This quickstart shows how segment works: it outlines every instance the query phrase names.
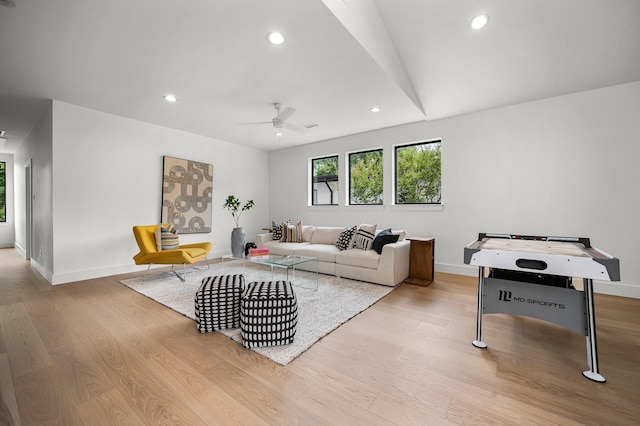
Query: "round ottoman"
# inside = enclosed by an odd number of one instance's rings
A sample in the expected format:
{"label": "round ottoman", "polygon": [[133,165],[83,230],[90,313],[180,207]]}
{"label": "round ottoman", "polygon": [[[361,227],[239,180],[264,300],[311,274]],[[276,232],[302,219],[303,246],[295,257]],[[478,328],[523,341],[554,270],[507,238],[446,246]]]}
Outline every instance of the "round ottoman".
{"label": "round ottoman", "polygon": [[242,293],[245,287],[245,281],[243,275],[222,275],[203,278],[201,285],[196,294],[195,299],[195,313],[197,328],[200,333],[210,332],[223,329],[239,327],[240,321],[240,302]]}
{"label": "round ottoman", "polygon": [[296,296],[290,282],[286,281],[266,281],[262,282],[252,282],[248,284],[246,290],[242,293],[240,312],[240,324],[243,347],[250,348],[281,345],[292,343],[296,332],[298,311]]}

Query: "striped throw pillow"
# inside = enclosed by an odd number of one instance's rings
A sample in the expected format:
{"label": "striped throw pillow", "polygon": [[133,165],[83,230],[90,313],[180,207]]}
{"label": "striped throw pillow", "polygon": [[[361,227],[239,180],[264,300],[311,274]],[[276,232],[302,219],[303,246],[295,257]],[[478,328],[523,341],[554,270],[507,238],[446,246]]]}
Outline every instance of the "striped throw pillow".
{"label": "striped throw pillow", "polygon": [[283,224],[283,242],[294,242],[298,243],[302,242],[302,223],[301,221],[296,224]]}
{"label": "striped throw pillow", "polygon": [[356,232],[355,241],[355,247],[364,250],[368,250],[372,249],[373,241],[374,241],[377,224],[369,225],[371,224],[361,224]]}
{"label": "striped throw pillow", "polygon": [[159,225],[156,231],[156,242],[158,251],[170,250],[175,249],[179,247],[179,242],[178,231],[173,224],[168,223],[164,223]]}

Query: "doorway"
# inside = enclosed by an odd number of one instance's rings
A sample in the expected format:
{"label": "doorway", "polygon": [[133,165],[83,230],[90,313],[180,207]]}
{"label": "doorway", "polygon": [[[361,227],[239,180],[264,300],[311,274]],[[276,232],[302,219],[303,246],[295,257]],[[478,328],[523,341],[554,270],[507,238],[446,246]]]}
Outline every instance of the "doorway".
{"label": "doorway", "polygon": [[25,166],[25,238],[25,259],[30,260],[32,256],[32,228],[33,224],[32,213],[32,159],[29,159]]}

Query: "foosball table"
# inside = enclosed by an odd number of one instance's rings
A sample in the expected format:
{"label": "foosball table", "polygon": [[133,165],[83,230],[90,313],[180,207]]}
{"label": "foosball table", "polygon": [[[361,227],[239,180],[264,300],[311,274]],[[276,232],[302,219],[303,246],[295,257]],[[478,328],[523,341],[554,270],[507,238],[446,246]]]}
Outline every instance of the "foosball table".
{"label": "foosball table", "polygon": [[[598,364],[593,288],[593,280],[620,281],[619,259],[591,246],[589,238],[574,238],[480,233],[477,240],[464,247],[464,263],[479,266],[476,338],[472,343],[475,347],[484,348],[488,347],[482,340],[482,315],[501,313],[533,317],[554,323],[585,335],[589,369],[583,372],[584,376],[597,382],[606,382],[605,378],[600,374]],[[573,278],[582,278],[583,290],[576,289],[573,285]]]}

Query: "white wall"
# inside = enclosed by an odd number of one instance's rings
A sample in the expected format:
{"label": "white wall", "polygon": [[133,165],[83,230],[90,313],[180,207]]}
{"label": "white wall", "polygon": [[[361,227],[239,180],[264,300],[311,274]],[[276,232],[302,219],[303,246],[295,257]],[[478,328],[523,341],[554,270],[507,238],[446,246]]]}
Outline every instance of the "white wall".
{"label": "white wall", "polygon": [[5,184],[6,190],[5,194],[6,200],[6,222],[0,222],[0,248],[5,248],[14,247],[15,235],[14,228],[15,230],[14,197],[14,176],[13,155],[0,153],[0,162],[5,162],[5,175],[6,179]]}
{"label": "white wall", "polygon": [[257,206],[243,214],[240,225],[245,228],[248,242],[266,223],[268,208],[268,160],[266,152],[72,105],[53,101],[53,247],[55,254],[52,280],[54,284],[144,269],[133,264],[132,256],[138,252],[132,231],[134,225],[157,224],[160,220],[162,177],[162,156],[166,155],[213,164],[213,215],[212,232],[207,234],[180,234],[180,243],[207,241],[212,243],[211,259],[230,252],[230,232],[235,225],[229,212],[221,208],[227,195],[234,194],[242,200],[253,199]]}
{"label": "white wall", "polygon": [[15,178],[15,190],[14,194],[15,208],[15,247],[24,257],[26,246],[26,231],[25,166],[31,160],[32,180],[32,241],[31,264],[50,282],[53,274],[53,243],[52,196],[53,187],[52,176],[52,123],[53,117],[51,104],[44,115],[34,127],[26,139],[16,151],[14,156]]}
{"label": "white wall", "polygon": [[[640,217],[640,169],[637,165],[640,154],[640,82],[617,86],[429,122],[423,122],[316,143],[270,153],[270,220],[302,220],[305,224],[346,226],[363,222],[376,223],[381,227],[404,228],[412,236],[432,236],[436,238],[436,270],[475,275],[477,270],[463,264],[463,247],[477,238],[478,232],[487,232],[590,237],[593,245],[621,259],[621,283],[596,283],[596,291],[640,298],[640,263],[636,259],[636,245],[640,236],[638,221]],[[308,207],[308,158],[340,152],[340,193],[345,194],[345,151],[383,147],[385,158],[385,205],[378,207],[352,206],[324,207]],[[391,155],[393,145],[442,138],[442,159],[443,209],[436,209],[392,205]]]}

